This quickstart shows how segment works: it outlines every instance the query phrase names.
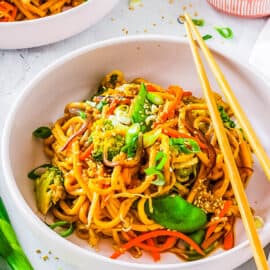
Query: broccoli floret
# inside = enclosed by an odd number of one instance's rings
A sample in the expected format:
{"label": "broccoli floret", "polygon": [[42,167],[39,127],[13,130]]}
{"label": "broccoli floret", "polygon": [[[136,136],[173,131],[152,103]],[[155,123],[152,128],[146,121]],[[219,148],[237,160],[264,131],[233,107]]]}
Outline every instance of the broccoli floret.
{"label": "broccoli floret", "polygon": [[110,160],[111,161],[114,157],[120,153],[121,149],[125,143],[125,139],[123,136],[119,135],[118,134],[110,137],[105,137],[105,132],[113,129],[114,128],[111,120],[105,119],[98,119],[93,125],[91,136],[94,147],[93,149],[92,156],[94,160],[101,162],[103,161],[103,157],[104,147],[106,143],[106,149],[108,149],[108,154],[107,152],[108,160]]}
{"label": "broccoli floret", "polygon": [[63,184],[63,177],[61,171],[56,167],[50,167],[38,178],[36,179],[35,184],[35,191],[38,210],[43,214],[45,215],[49,210],[52,205],[57,203],[59,200],[64,198],[65,196],[65,192]]}

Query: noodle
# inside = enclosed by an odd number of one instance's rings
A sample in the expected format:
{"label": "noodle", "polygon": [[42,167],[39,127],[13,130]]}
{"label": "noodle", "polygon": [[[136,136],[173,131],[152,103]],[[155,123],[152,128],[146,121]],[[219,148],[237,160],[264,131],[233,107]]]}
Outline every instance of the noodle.
{"label": "noodle", "polygon": [[34,19],[52,15],[59,13],[65,10],[82,4],[86,0],[27,0],[4,0],[0,2],[0,22],[8,22]]}
{"label": "noodle", "polygon": [[[122,246],[144,233],[169,229],[174,230],[170,226],[174,219],[159,222],[156,216],[158,199],[181,197],[188,206],[206,216],[207,220],[200,228],[204,233],[199,246],[204,249],[205,254],[209,253],[209,247],[216,248],[221,246],[228,232],[233,230],[235,221],[239,214],[224,162],[223,156],[220,150],[205,101],[192,95],[191,91],[185,91],[177,86],[171,86],[166,90],[159,86],[142,79],[136,79],[129,83],[125,81],[124,76],[120,71],[112,71],[103,79],[98,93],[89,100],[67,104],[63,116],[53,124],[50,137],[44,140],[45,151],[54,167],[62,172],[64,195],[59,193],[50,204],[49,210],[56,220],[66,220],[75,224],[77,235],[96,247],[101,240],[110,237],[116,250],[121,250]],[[252,173],[253,160],[250,147],[241,129],[231,120],[232,114],[228,105],[216,94],[216,100],[244,186]],[[148,247],[141,242],[129,249],[131,256],[140,257],[143,250],[159,250],[172,252],[184,259],[201,258],[197,252],[187,246],[182,247],[178,239],[173,236],[150,238]],[[164,208],[161,212],[165,220],[169,214]],[[168,206],[167,211],[177,212],[181,209],[172,209]]]}

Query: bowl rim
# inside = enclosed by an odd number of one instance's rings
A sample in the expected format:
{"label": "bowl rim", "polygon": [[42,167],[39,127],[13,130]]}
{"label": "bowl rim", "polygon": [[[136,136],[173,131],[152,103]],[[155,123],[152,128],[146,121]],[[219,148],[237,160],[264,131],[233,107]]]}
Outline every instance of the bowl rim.
{"label": "bowl rim", "polygon": [[49,20],[60,18],[67,15],[67,14],[71,14],[79,12],[80,9],[82,9],[88,5],[89,5],[95,0],[88,0],[82,3],[77,6],[73,7],[69,9],[56,14],[46,16],[29,20],[16,21],[12,22],[1,22],[0,25],[0,29],[6,27],[26,26],[27,26],[34,23],[46,22]]}
{"label": "bowl rim", "polygon": [[[96,259],[106,263],[112,263],[116,265],[127,267],[135,267],[143,269],[162,269],[166,268],[171,269],[181,268],[183,266],[196,266],[200,263],[207,264],[213,261],[217,260],[225,255],[225,257],[242,249],[248,247],[249,241],[247,239],[232,249],[225,252],[219,253],[213,256],[204,258],[200,260],[196,261],[176,263],[165,264],[151,264],[131,262],[110,259],[109,257],[87,250],[63,238],[48,228],[44,222],[37,216],[24,199],[16,184],[15,178],[12,172],[9,156],[9,139],[11,131],[12,122],[16,115],[17,109],[24,100],[38,84],[42,80],[51,72],[66,63],[88,52],[107,47],[119,44],[123,44],[137,42],[163,42],[176,43],[188,45],[187,39],[180,37],[168,35],[159,35],[153,34],[145,35],[132,35],[128,37],[117,37],[93,43],[66,54],[43,69],[26,85],[18,95],[4,124],[2,140],[1,141],[1,155],[3,174],[6,187],[13,204],[21,213],[21,217],[29,226],[29,228],[34,227],[38,234],[42,234],[48,241],[53,242],[56,248],[60,246],[73,253],[74,257],[85,257]],[[261,80],[264,85],[268,85],[248,66],[244,66],[238,59],[232,59],[229,55],[214,48],[210,44],[209,48],[216,54],[226,58],[231,62],[238,65],[243,69],[252,73],[255,78]],[[263,247],[270,241],[270,235],[259,233]],[[250,249],[249,258],[252,256]],[[3,196],[5,200],[5,194]]]}

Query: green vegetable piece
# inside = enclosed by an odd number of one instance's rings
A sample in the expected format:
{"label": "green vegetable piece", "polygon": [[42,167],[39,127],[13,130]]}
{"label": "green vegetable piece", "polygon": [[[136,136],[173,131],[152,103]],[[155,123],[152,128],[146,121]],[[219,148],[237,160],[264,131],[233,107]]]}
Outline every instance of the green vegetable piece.
{"label": "green vegetable piece", "polygon": [[150,92],[147,93],[147,98],[151,103],[156,105],[160,105],[164,104],[164,101],[162,97],[157,94]]}
{"label": "green vegetable piece", "polygon": [[231,28],[227,27],[215,27],[215,29],[222,37],[226,39],[230,39],[233,38],[233,32]]}
{"label": "green vegetable piece", "polygon": [[189,237],[199,245],[203,242],[205,235],[205,230],[201,229],[197,231],[196,231],[191,234],[189,234]]}
{"label": "green vegetable piece", "polygon": [[159,162],[157,166],[156,164],[156,169],[158,170],[162,170],[167,161],[168,156],[167,155],[167,154],[161,151],[159,151],[156,156],[155,159],[156,162]]}
{"label": "green vegetable piece", "polygon": [[0,256],[5,260],[12,270],[33,270],[33,268],[30,263],[19,243],[17,239],[16,235],[12,227],[8,216],[5,207],[1,198],[0,199]]}
{"label": "green vegetable piece", "polygon": [[135,98],[134,102],[131,109],[131,118],[133,123],[137,123],[141,125],[141,130],[144,131],[145,131],[147,127],[146,126],[145,121],[147,117],[144,106],[145,106],[145,103],[147,95],[147,89],[144,83],[142,83],[138,94]]}
{"label": "green vegetable piece", "polygon": [[150,205],[146,204],[145,210],[149,217],[155,221],[156,223],[160,224],[166,228],[179,231],[185,233],[191,233],[196,231],[204,227],[207,222],[207,217],[205,212],[201,209],[188,202],[179,196],[170,195],[165,197],[155,198],[152,200],[153,212],[149,212],[149,206]]}
{"label": "green vegetable piece", "polygon": [[170,145],[174,147],[181,152],[186,154],[197,153],[201,151],[200,147],[196,141],[192,139],[188,138],[170,138]]}
{"label": "green vegetable piece", "polygon": [[65,193],[63,185],[63,178],[61,173],[59,169],[55,167],[51,167],[46,170],[40,177],[36,179],[35,184],[35,190],[37,205],[38,210],[44,215],[46,214],[52,205],[57,203],[57,201],[65,197]]}
{"label": "green vegetable piece", "polygon": [[192,22],[197,26],[204,26],[205,22],[203,19],[192,19]]}
{"label": "green vegetable piece", "polygon": [[148,132],[143,134],[143,142],[144,148],[146,148],[154,144],[159,137],[162,132],[162,129],[156,129],[156,130]]}
{"label": "green vegetable piece", "polygon": [[122,136],[118,134],[116,136],[106,137],[105,132],[113,129],[114,127],[111,120],[105,119],[100,119],[96,121],[95,122],[92,127],[91,139],[94,146],[94,148],[92,152],[92,158],[97,161],[102,162],[103,160],[103,154],[105,145],[106,143],[106,148],[108,152],[107,155],[110,162],[113,158],[113,157],[119,154],[125,142],[125,138]]}
{"label": "green vegetable piece", "polygon": [[127,153],[127,157],[130,158],[135,156],[138,144],[138,140],[140,131],[140,126],[137,122],[136,124],[133,124],[127,131],[126,137],[125,140],[125,146],[121,149],[122,151]]}
{"label": "green vegetable piece", "polygon": [[45,126],[41,126],[43,127],[40,127],[33,131],[33,133],[32,133],[34,137],[39,138],[40,138],[44,139],[49,137],[52,133],[50,128]]}
{"label": "green vegetable piece", "polygon": [[79,111],[79,114],[82,119],[85,120],[87,117],[86,113],[83,111]]}
{"label": "green vegetable piece", "polygon": [[202,39],[206,41],[207,40],[212,38],[213,36],[209,34],[207,34],[203,36]]}
{"label": "green vegetable piece", "polygon": [[154,185],[158,186],[162,186],[166,183],[165,182],[164,176],[161,171],[157,170],[155,167],[151,167],[144,170],[144,171],[148,176],[153,175],[157,175],[157,179],[151,183]]}
{"label": "green vegetable piece", "polygon": [[159,151],[156,156],[155,159],[156,164],[158,161],[159,163],[153,167],[150,167],[144,170],[144,171],[148,176],[152,175],[156,175],[157,177],[157,179],[151,183],[158,186],[163,186],[165,183],[165,181],[163,173],[161,172],[163,169],[163,168],[167,161],[167,154],[166,154],[163,152]]}
{"label": "green vegetable piece", "polygon": [[33,180],[34,180],[40,177],[41,174],[48,168],[50,168],[54,166],[51,164],[44,164],[42,165],[41,165],[35,168],[28,173],[28,178],[32,179]]}
{"label": "green vegetable piece", "polygon": [[108,104],[109,103],[105,100],[101,100],[96,106],[96,109],[101,112],[104,106]]}
{"label": "green vegetable piece", "polygon": [[54,230],[55,229],[59,227],[63,228],[64,226],[69,225],[67,229],[62,231],[60,231],[57,233],[63,237],[67,237],[73,233],[74,232],[74,228],[73,223],[71,223],[67,221],[57,221],[57,222],[50,224],[49,227]]}

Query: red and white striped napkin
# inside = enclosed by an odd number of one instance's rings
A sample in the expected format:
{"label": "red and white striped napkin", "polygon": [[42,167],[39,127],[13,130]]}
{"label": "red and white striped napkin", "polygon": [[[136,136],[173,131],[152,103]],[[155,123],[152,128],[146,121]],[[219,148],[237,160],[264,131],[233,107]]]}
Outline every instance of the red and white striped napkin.
{"label": "red and white striped napkin", "polygon": [[232,15],[240,16],[245,17],[254,17],[252,18],[268,16],[270,15],[270,0],[207,0],[213,7],[222,12]]}

